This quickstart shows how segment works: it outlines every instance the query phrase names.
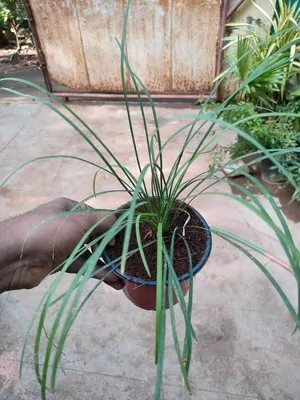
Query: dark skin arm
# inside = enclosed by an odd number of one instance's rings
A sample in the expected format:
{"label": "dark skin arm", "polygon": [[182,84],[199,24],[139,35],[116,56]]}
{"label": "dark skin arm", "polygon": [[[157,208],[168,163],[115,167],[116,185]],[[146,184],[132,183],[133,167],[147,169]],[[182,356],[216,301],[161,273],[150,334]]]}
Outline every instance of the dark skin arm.
{"label": "dark skin arm", "polygon": [[[51,216],[70,211],[76,206],[77,202],[66,198],[58,198],[22,215],[0,222],[0,293],[10,290],[23,289],[29,289],[36,286],[49,274],[57,271],[57,267],[68,258],[74,248],[90,227],[104,217],[104,213],[88,213],[84,212],[52,219],[47,221],[34,229],[37,225]],[[94,230],[88,241],[92,240],[110,228],[115,221],[114,217],[110,215]],[[77,274],[89,255],[87,251],[86,256],[81,256],[69,267],[68,272]],[[113,272],[106,278],[105,282],[116,289],[122,289],[123,283]],[[100,280],[107,272],[106,270],[93,277]],[[82,210],[88,210],[88,206],[84,204],[80,206]],[[100,260],[97,268],[101,267]]]}

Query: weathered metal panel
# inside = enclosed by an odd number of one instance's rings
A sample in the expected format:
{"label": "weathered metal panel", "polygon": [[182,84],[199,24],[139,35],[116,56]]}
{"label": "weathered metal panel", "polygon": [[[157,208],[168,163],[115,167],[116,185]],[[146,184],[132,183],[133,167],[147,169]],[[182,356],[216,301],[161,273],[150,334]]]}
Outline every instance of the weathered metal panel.
{"label": "weathered metal panel", "polygon": [[172,65],[173,91],[177,93],[187,93],[198,92],[202,94],[209,93],[212,88],[212,82],[215,76],[216,64],[216,45],[218,41],[219,26],[220,22],[221,0],[173,0],[172,31],[173,50],[172,55]]}
{"label": "weathered metal panel", "polygon": [[42,48],[47,64],[50,75],[58,83],[77,89],[90,89],[81,40],[81,35],[77,19],[77,14],[75,0],[30,0],[30,4],[32,9]]}
{"label": "weathered metal panel", "polygon": [[121,39],[122,35],[123,15],[123,4],[122,0],[77,0],[77,10],[78,20],[82,36],[82,40],[91,90],[109,92],[122,91],[120,72],[120,52],[115,38]]}
{"label": "weathered metal panel", "polygon": [[153,0],[149,1],[143,0],[133,0],[129,16],[127,35],[127,53],[132,68],[142,80],[149,90],[156,92],[171,92],[171,24],[172,0]]}
{"label": "weathered metal panel", "polygon": [[[216,52],[220,23],[221,0],[132,0],[128,23],[126,49],[131,66],[150,90],[155,93],[197,93],[204,94],[210,92],[216,69]],[[74,89],[79,89],[90,92],[120,92],[122,88],[120,76],[120,52],[114,37],[121,39],[123,22],[124,9],[127,0],[43,0],[30,0],[31,5],[42,48],[50,74],[54,81]]]}

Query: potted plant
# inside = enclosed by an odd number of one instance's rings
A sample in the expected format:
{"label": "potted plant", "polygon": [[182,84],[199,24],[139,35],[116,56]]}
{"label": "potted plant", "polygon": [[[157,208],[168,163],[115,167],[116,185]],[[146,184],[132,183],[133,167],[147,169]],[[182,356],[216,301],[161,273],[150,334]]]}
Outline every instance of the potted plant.
{"label": "potted plant", "polygon": [[[172,260],[169,260],[169,268],[172,274],[177,276],[183,296],[187,293],[191,278],[200,271],[207,261],[211,251],[212,241],[210,229],[207,223],[197,210],[183,202],[176,200],[172,202],[172,206],[168,211],[169,203],[156,196],[155,199],[145,199],[145,204],[137,208],[137,229],[131,233],[131,237],[129,245],[129,252],[139,248],[139,252],[126,259],[126,274],[115,267],[114,272],[125,281],[125,285],[123,290],[125,294],[136,306],[148,310],[156,310],[157,282],[160,278],[157,266],[157,245],[156,236],[160,220],[162,224],[162,235],[168,251],[172,250]],[[104,261],[109,265],[112,261],[121,257],[126,232],[120,232],[116,239],[115,247],[105,250],[103,255]],[[170,300],[167,286],[172,277],[169,272],[167,281],[165,283],[166,288],[161,296],[165,296],[165,307],[169,308]],[[178,302],[175,288],[172,298],[173,305]],[[128,202],[121,210],[130,206]],[[172,237],[175,231],[177,236]],[[165,203],[165,207],[159,208]],[[176,237],[176,249],[174,241]]]}
{"label": "potted plant", "polygon": [[[284,149],[286,153],[278,156],[279,163],[288,165],[297,161],[299,154],[294,150],[299,146],[300,140],[300,134],[297,128],[299,107],[299,101],[290,101],[288,104],[275,107],[273,112],[267,111],[263,113],[261,107],[256,107],[250,103],[240,103],[230,106],[223,112],[222,117],[228,122],[238,126],[258,141],[262,145],[271,151],[275,151],[279,149]],[[233,144],[224,148],[233,161],[241,156],[245,162],[251,163],[259,158],[260,154],[250,157],[248,155],[256,151],[256,147],[245,138],[237,137]],[[270,159],[267,158],[260,161],[260,167],[263,180],[269,184],[278,184],[283,181],[282,177],[278,169]],[[216,156],[212,157],[215,161]]]}
{"label": "potted plant", "polygon": [[276,5],[272,0],[267,0],[273,12],[269,13],[255,1],[251,1],[262,17],[254,21],[254,24],[244,23],[228,23],[227,26],[238,30],[237,34],[227,37],[224,49],[228,49],[227,55],[229,67],[215,79],[216,81],[226,76],[228,82],[232,81],[237,88],[250,77],[252,78],[236,93],[235,101],[247,101],[259,107],[266,107],[271,110],[277,105],[286,103],[289,99],[300,71],[299,45],[300,29],[300,10],[297,3],[293,3],[289,1],[279,0]]}
{"label": "potted plant", "polygon": [[[292,162],[288,162],[286,165],[286,169],[288,170],[295,180],[295,181],[297,184],[297,188],[294,192],[293,195],[292,200],[300,201],[300,162],[299,158],[297,159],[293,160]],[[282,183],[283,185],[290,186],[288,180],[284,179]],[[299,153],[298,152],[298,157],[299,157]]]}
{"label": "potted plant", "polygon": [[[236,91],[212,113],[204,112],[209,97],[198,114],[163,143],[154,103],[148,90],[132,69],[125,53],[126,31],[131,1],[128,1],[125,13],[122,41],[118,43],[121,54],[121,74],[125,104],[128,117],[130,135],[135,156],[138,174],[128,169],[106,143],[66,104],[43,89],[29,82],[14,78],[47,94],[48,98],[30,95],[26,96],[42,102],[63,118],[86,142],[99,157],[100,163],[77,157],[76,159],[98,167],[93,184],[94,194],[82,202],[94,196],[100,196],[108,192],[96,192],[95,182],[103,170],[117,180],[121,189],[111,191],[112,196],[123,190],[131,195],[131,201],[116,210],[104,210],[116,216],[116,223],[106,232],[89,243],[85,243],[95,226],[89,229],[74,249],[71,255],[61,266],[61,270],[46,292],[30,327],[38,320],[34,350],[35,368],[37,377],[41,385],[41,395],[45,400],[48,386],[54,390],[61,355],[70,330],[80,312],[102,281],[97,282],[91,291],[85,292],[86,283],[90,277],[99,272],[95,267],[101,255],[106,259],[106,266],[127,280],[125,294],[140,307],[155,310],[156,316],[155,339],[155,361],[157,370],[154,396],[156,400],[161,398],[166,330],[166,313],[170,313],[171,329],[178,361],[187,390],[191,393],[191,386],[188,378],[192,353],[192,343],[195,333],[192,324],[193,290],[193,275],[200,270],[208,259],[211,248],[211,233],[217,235],[253,260],[281,296],[297,326],[300,326],[299,314],[280,285],[255,254],[259,254],[292,271],[299,290],[300,286],[299,264],[300,252],[276,203],[258,180],[241,170],[257,187],[259,192],[269,200],[272,211],[271,215],[265,210],[261,198],[234,182],[227,182],[248,195],[250,202],[228,193],[213,192],[233,199],[243,204],[264,220],[273,231],[284,251],[288,261],[284,261],[248,240],[216,227],[210,227],[198,211],[194,210],[190,203],[194,198],[213,191],[215,185],[227,177],[217,175],[225,165],[189,177],[191,167],[228,129],[232,129],[255,146],[258,151],[278,165],[277,159],[252,136],[219,117],[236,95]],[[144,131],[144,138],[147,148],[148,160],[142,160],[139,155],[137,140],[131,118],[131,106],[128,100],[126,81],[128,73],[136,93]],[[94,250],[66,291],[58,296],[57,290],[65,272],[76,258],[86,251],[86,246]],[[164,168],[165,148],[179,135],[186,135],[168,174]],[[174,307],[177,302],[183,315],[185,327],[184,343],[179,343]],[[43,326],[54,303],[57,307],[46,341],[46,349],[42,352]],[[146,95],[156,130],[151,132],[145,113],[142,93]],[[296,184],[291,174],[282,166],[283,173],[292,186]],[[175,260],[179,246],[185,262],[177,264]],[[113,238],[117,242],[116,250],[108,250],[107,245]],[[142,297],[134,300],[133,293],[139,291]],[[24,94],[6,87],[9,92]],[[7,83],[10,79],[2,78],[1,82]],[[226,165],[231,166],[231,160]],[[274,214],[278,217],[275,221]]]}
{"label": "potted plant", "polygon": [[[263,146],[271,150],[288,149],[293,153],[293,148],[299,144],[299,119],[297,105],[293,98],[296,98],[300,69],[299,47],[300,29],[300,10],[296,3],[280,0],[275,4],[270,0],[268,0],[272,12],[269,13],[255,1],[252,2],[261,15],[260,19],[252,20],[251,24],[247,23],[229,23],[227,26],[238,30],[237,34],[226,38],[227,43],[223,49],[228,49],[227,55],[229,68],[217,77],[216,81],[225,77],[227,81],[237,87],[242,86],[237,92],[234,100],[238,103],[229,107],[223,114],[223,118],[230,123],[235,124],[258,140]],[[253,144],[241,137],[237,137],[235,143],[226,149],[233,161],[241,156],[247,166],[254,166],[260,154],[249,155],[257,150]],[[267,158],[261,160],[260,165],[263,179],[270,184],[277,184],[283,180],[277,167]],[[287,153],[279,157],[279,161],[284,162],[291,155]],[[213,158],[218,160],[218,153]],[[284,115],[284,111],[288,113],[288,117]]]}

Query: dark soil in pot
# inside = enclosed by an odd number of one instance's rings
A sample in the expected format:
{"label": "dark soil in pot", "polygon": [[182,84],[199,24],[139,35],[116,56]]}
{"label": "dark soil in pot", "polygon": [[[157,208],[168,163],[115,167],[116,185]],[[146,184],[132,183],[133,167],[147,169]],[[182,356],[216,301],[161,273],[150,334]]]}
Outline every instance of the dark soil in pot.
{"label": "dark soil in pot", "polygon": [[[207,234],[201,222],[191,207],[183,203],[176,203],[171,211],[170,218],[170,230],[164,237],[164,242],[169,250],[171,244],[173,231],[177,228],[177,234],[175,240],[173,265],[178,277],[179,277],[189,272],[189,258],[186,243],[188,244],[192,260],[193,267],[198,263],[206,249],[207,239]],[[141,279],[145,281],[156,281],[156,242],[144,247],[144,251],[151,274],[150,278],[145,269],[139,253],[137,252],[129,258],[126,263],[126,274],[132,277]],[[124,231],[117,236],[115,245],[111,248],[107,249],[110,260],[120,257],[122,253],[124,236]],[[155,235],[145,222],[140,222],[140,228],[141,236],[143,244],[151,243],[155,239]],[[129,251],[137,249],[138,246],[135,229],[133,225],[129,247]],[[141,206],[138,211],[145,211],[145,206]],[[184,230],[185,234],[184,239],[182,238]],[[126,206],[121,207],[126,209]]]}

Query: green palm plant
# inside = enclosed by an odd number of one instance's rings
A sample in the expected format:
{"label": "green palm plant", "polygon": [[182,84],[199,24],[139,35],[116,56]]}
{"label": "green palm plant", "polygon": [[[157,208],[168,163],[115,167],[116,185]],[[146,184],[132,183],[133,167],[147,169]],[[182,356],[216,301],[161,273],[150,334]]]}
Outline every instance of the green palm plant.
{"label": "green palm plant", "polygon": [[[277,9],[272,0],[268,0],[272,7],[272,15],[270,15],[260,6],[254,1],[251,2],[260,12],[262,16],[267,20],[269,26],[265,26],[259,19],[255,26],[243,23],[229,23],[228,26],[236,28],[241,32],[236,36],[232,36],[225,39],[228,43],[225,48],[233,46],[234,50],[229,57],[229,68],[216,79],[219,79],[230,72],[231,78],[234,80],[237,87],[255,70],[262,66],[264,72],[245,86],[243,90],[239,91],[237,98],[238,101],[249,101],[262,106],[272,107],[279,102],[285,103],[287,96],[287,86],[291,79],[300,74],[300,49],[297,41],[300,36],[300,10],[296,4],[279,0]],[[272,58],[272,63],[267,61],[268,67],[267,69],[265,61]],[[255,29],[252,31],[249,30],[250,27]]]}
{"label": "green palm plant", "polygon": [[[131,256],[138,254],[147,274],[151,274],[149,263],[145,255],[145,249],[149,243],[144,243],[139,234],[140,223],[145,223],[152,231],[151,243],[155,243],[156,251],[155,276],[156,312],[155,347],[156,379],[154,396],[156,400],[161,398],[163,379],[164,352],[166,333],[166,303],[169,303],[172,336],[184,382],[190,393],[191,387],[188,377],[192,355],[192,344],[195,334],[192,324],[193,290],[193,265],[189,242],[184,235],[185,225],[171,228],[171,211],[176,203],[190,204],[193,199],[205,195],[221,195],[241,203],[264,221],[272,230],[285,253],[287,261],[281,260],[263,248],[246,239],[216,227],[210,227],[211,232],[225,240],[252,260],[267,278],[281,297],[295,323],[296,328],[300,328],[300,251],[282,214],[275,201],[259,180],[233,165],[232,161],[189,178],[188,174],[192,165],[228,130],[232,130],[253,144],[258,151],[253,152],[260,159],[270,158],[278,167],[287,180],[296,188],[297,184],[287,169],[277,161],[275,155],[284,154],[286,150],[269,151],[236,125],[229,124],[220,117],[237,94],[265,71],[261,67],[254,70],[230,96],[212,112],[205,112],[209,99],[204,103],[198,115],[179,129],[166,141],[162,141],[155,105],[150,93],[132,68],[126,55],[126,32],[131,1],[129,0],[125,12],[122,40],[118,44],[121,55],[121,76],[131,138],[138,170],[137,176],[123,164],[109,147],[68,105],[35,84],[19,79],[0,78],[3,84],[13,81],[19,81],[47,94],[47,98],[22,93],[8,87],[2,87],[3,90],[37,100],[62,117],[85,141],[99,157],[99,164],[86,159],[65,155],[61,157],[75,159],[96,166],[99,171],[94,178],[94,194],[82,202],[94,196],[100,197],[109,192],[95,192],[96,180],[103,170],[117,180],[121,189],[109,193],[126,192],[131,196],[131,201],[127,208],[116,210],[104,210],[118,217],[113,227],[104,234],[88,243],[86,241],[95,226],[86,232],[69,257],[62,265],[55,279],[45,293],[29,328],[29,332],[35,329],[34,357],[36,374],[41,386],[41,397],[46,400],[48,387],[54,389],[62,352],[69,332],[86,303],[102,282],[98,282],[91,290],[86,291],[87,280],[101,270],[94,271],[98,260],[110,241],[123,232],[124,237],[122,253],[105,265],[123,277]],[[299,302],[297,310],[274,277],[263,264],[258,254],[289,269],[294,275],[299,295]],[[143,124],[148,160],[142,160],[139,155],[136,137],[132,122],[131,105],[128,100],[126,81],[128,72],[136,94]],[[186,265],[190,290],[187,299],[180,285],[180,280],[174,268],[174,254],[175,242],[179,237],[187,248]],[[95,249],[80,271],[73,279],[68,289],[62,295],[57,293],[64,274],[75,259],[86,251],[86,246]],[[168,175],[164,169],[164,152],[172,141],[182,134],[187,134]],[[271,207],[271,213],[267,212],[259,196],[253,194],[248,189],[229,179],[237,170],[251,181]],[[231,194],[214,191],[215,185],[224,180],[242,192],[250,201]],[[186,333],[182,344],[179,340],[174,310],[177,300],[184,319]],[[54,304],[58,307],[46,338],[46,350],[42,351],[44,325]],[[146,94],[155,127],[154,133],[150,131],[141,94]],[[136,249],[128,248],[132,232],[136,232],[137,242]],[[225,167],[232,167],[232,172],[225,176],[217,175]],[[21,166],[3,182],[3,186],[12,175],[35,159]],[[196,143],[191,154],[186,150],[192,143]],[[150,174],[150,186],[147,182],[147,174]],[[41,158],[55,158],[60,156],[46,156]],[[27,344],[26,340],[23,351],[23,357]],[[284,115],[295,116],[293,112]],[[218,126],[218,134],[213,133]]]}

